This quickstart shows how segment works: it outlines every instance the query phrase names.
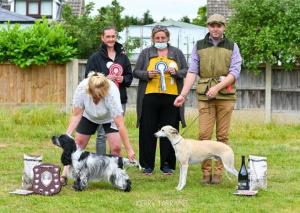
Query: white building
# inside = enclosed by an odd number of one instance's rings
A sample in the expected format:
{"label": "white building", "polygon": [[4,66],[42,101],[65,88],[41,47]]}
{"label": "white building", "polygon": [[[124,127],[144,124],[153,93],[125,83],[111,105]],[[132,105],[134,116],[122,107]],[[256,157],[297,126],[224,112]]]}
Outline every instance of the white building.
{"label": "white building", "polygon": [[205,27],[200,26],[171,20],[168,20],[163,22],[146,25],[140,26],[135,26],[133,25],[126,28],[120,33],[120,39],[121,43],[125,43],[128,38],[136,38],[140,39],[141,43],[141,47],[134,50],[132,60],[136,60],[141,50],[152,45],[151,36],[151,32],[153,27],[158,24],[167,27],[170,32],[170,44],[181,49],[188,59],[193,47],[197,40],[203,39],[208,31],[209,30]]}
{"label": "white building", "polygon": [[7,0],[10,4],[10,8],[11,12],[14,12],[25,16],[29,16],[35,18],[40,18],[43,16],[50,20],[59,20],[61,15],[62,0],[11,0]]}

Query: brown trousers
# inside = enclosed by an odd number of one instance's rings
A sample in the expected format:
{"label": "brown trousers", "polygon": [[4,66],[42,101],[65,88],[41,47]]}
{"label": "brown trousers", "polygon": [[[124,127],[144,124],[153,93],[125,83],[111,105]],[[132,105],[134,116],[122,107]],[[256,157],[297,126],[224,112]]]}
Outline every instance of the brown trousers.
{"label": "brown trousers", "polygon": [[[200,128],[199,139],[202,140],[211,140],[215,124],[216,126],[216,137],[217,141],[224,142],[222,143],[228,144],[228,136],[230,124],[231,116],[234,108],[235,102],[234,100],[218,100],[214,99],[207,101],[199,101],[199,130]],[[212,160],[207,160],[202,163],[202,167],[203,175],[212,175]],[[221,175],[223,170],[223,165],[221,161],[217,161],[215,165],[215,169],[214,174]]]}

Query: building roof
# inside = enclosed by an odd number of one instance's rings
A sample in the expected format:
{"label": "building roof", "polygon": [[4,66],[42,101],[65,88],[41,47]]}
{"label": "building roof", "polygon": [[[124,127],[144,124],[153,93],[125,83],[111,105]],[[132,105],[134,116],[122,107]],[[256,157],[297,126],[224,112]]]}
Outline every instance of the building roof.
{"label": "building roof", "polygon": [[148,27],[154,27],[156,25],[160,25],[168,27],[172,27],[185,28],[197,28],[206,29],[206,27],[201,26],[187,23],[183,22],[175,21],[171,19],[161,22],[145,25],[143,26]]}
{"label": "building roof", "polygon": [[27,16],[15,13],[2,8],[0,8],[0,23],[3,23],[9,21],[12,23],[34,23],[35,19],[36,18],[34,18]]}

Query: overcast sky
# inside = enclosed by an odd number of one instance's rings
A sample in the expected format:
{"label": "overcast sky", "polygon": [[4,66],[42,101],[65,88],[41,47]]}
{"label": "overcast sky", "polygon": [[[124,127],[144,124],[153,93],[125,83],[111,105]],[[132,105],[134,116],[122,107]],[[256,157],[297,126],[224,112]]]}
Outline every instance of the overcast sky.
{"label": "overcast sky", "polygon": [[[160,21],[164,16],[169,19],[178,20],[184,16],[187,16],[192,19],[196,17],[197,15],[198,8],[207,4],[207,0],[117,0],[125,9],[121,15],[127,15],[142,18],[143,14],[148,10],[150,11],[150,14],[155,21]],[[95,2],[94,12],[96,15],[98,9],[103,6],[111,5],[112,0],[86,0],[85,3],[91,2]]]}

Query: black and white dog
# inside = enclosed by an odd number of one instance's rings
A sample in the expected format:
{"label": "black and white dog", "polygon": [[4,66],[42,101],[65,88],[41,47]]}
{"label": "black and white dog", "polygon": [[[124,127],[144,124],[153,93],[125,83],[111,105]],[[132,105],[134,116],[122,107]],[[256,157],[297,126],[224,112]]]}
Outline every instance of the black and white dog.
{"label": "black and white dog", "polygon": [[128,175],[124,169],[131,166],[139,167],[137,168],[142,169],[137,161],[129,161],[129,159],[115,156],[109,156],[99,155],[82,150],[76,147],[75,140],[67,135],[61,135],[58,137],[53,135],[52,140],[53,144],[62,148],[63,152],[61,157],[61,161],[63,165],[70,165],[69,178],[74,179],[75,181],[73,187],[76,191],[80,191],[84,190],[87,186],[90,180],[106,181],[111,182],[113,186],[128,193],[131,189],[131,181]]}

